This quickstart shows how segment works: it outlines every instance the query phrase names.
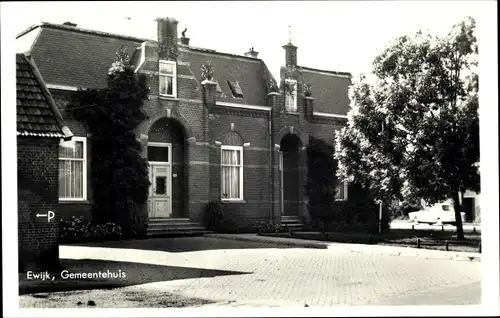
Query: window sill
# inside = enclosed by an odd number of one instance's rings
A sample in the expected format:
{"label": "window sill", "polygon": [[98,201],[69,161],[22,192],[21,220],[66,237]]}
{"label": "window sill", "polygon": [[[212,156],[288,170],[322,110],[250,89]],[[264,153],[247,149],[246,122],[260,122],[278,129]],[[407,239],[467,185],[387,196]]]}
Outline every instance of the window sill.
{"label": "window sill", "polygon": [[58,203],[61,204],[88,204],[91,202],[88,200],[80,199],[73,199],[63,200],[59,199]]}
{"label": "window sill", "polygon": [[163,95],[158,95],[159,97],[159,99],[164,100],[179,101],[179,98],[173,96]]}
{"label": "window sill", "polygon": [[246,203],[246,201],[242,199],[221,199],[221,202],[224,203],[232,203],[241,204]]}
{"label": "window sill", "polygon": [[294,112],[286,111],[285,113],[287,114],[294,115],[298,116],[300,113],[298,112]]}

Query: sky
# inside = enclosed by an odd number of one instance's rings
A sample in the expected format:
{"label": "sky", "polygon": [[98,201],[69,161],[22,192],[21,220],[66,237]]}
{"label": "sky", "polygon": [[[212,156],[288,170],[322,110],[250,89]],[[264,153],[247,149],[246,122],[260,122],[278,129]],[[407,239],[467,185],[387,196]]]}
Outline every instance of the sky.
{"label": "sky", "polygon": [[282,46],[288,42],[291,33],[292,43],[298,46],[298,65],[320,69],[349,72],[356,76],[361,73],[369,73],[374,57],[393,40],[399,36],[421,30],[428,30],[435,34],[445,35],[453,25],[467,16],[474,16],[480,28],[481,15],[489,12],[486,5],[491,5],[491,1],[309,1],[269,1],[181,2],[29,2],[7,3],[10,14],[1,18],[16,17],[7,21],[10,30],[17,34],[40,21],[56,23],[71,21],[80,27],[121,34],[156,39],[156,17],[175,17],[179,22],[179,35],[184,28],[188,29],[186,34],[191,40],[191,45],[234,54],[244,54],[250,47],[254,47],[276,78],[280,77],[279,70],[284,63],[284,50]]}

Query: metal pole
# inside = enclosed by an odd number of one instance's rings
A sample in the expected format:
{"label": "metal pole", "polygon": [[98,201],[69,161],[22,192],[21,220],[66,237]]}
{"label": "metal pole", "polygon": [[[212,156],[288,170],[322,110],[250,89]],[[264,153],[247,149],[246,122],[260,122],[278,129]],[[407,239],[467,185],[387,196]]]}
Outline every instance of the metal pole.
{"label": "metal pole", "polygon": [[382,231],[382,202],[380,202],[379,205],[379,233],[383,232]]}

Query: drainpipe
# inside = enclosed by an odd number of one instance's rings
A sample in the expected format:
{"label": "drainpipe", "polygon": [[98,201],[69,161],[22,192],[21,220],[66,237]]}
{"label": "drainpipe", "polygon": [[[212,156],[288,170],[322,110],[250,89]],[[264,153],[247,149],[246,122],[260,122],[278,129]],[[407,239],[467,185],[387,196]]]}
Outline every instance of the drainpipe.
{"label": "drainpipe", "polygon": [[274,148],[273,146],[272,129],[272,112],[273,108],[271,107],[269,111],[269,118],[268,122],[269,132],[269,167],[270,179],[269,183],[270,191],[270,213],[271,221],[275,222],[274,221],[274,191],[273,169],[272,156]]}

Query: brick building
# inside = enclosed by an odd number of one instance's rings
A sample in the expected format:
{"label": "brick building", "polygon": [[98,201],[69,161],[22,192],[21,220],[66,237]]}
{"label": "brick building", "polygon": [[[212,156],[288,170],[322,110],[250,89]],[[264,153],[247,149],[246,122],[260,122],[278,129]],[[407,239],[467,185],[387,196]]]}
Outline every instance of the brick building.
{"label": "brick building", "polygon": [[62,117],[35,64],[31,57],[23,54],[16,54],[17,116],[17,149],[18,181],[18,230],[19,270],[50,269],[58,265],[59,258],[58,249],[58,219],[57,215],[49,221],[48,216],[49,211],[56,211],[58,204],[58,162],[59,144],[61,139],[70,140],[72,133],[64,124]]}
{"label": "brick building", "polygon": [[[178,35],[178,22],[171,18],[157,19],[158,35],[156,41],[83,29],[71,23],[57,24],[44,23],[32,27],[18,35],[17,41],[32,53],[67,124],[75,135],[71,143],[81,145],[83,150],[78,158],[60,157],[59,213],[66,216],[81,215],[90,218],[91,190],[89,176],[91,145],[84,127],[64,111],[70,97],[77,88],[98,88],[106,86],[106,76],[118,50],[122,47],[126,49],[137,72],[147,75],[151,93],[144,107],[148,117],[139,127],[137,133],[144,147],[144,156],[148,159],[151,184],[147,208],[151,224],[158,220],[183,219],[195,223],[201,222],[206,204],[211,200],[222,199],[228,216],[242,228],[249,228],[257,221],[266,221],[303,223],[308,217],[303,187],[306,175],[305,148],[311,135],[333,144],[335,131],[344,125],[349,105],[348,88],[351,82],[351,74],[306,68],[297,64],[298,48],[290,43],[284,45],[285,57],[278,82],[253,48],[241,55],[224,53],[192,46],[185,34]],[[339,199],[347,199],[347,187],[340,184]]]}

